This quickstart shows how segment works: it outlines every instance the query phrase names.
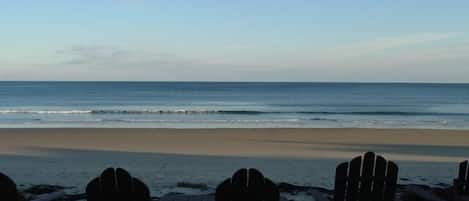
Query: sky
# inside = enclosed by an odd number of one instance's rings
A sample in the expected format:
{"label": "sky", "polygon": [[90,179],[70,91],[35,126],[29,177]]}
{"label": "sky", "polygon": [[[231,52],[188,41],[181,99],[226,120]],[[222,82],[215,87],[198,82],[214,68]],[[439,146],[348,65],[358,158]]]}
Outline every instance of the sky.
{"label": "sky", "polygon": [[82,0],[78,1],[46,0],[37,1],[33,0],[0,0],[0,80],[121,81],[288,81],[395,82],[469,82],[469,1],[399,0],[368,0],[346,1],[300,0],[148,0]]}

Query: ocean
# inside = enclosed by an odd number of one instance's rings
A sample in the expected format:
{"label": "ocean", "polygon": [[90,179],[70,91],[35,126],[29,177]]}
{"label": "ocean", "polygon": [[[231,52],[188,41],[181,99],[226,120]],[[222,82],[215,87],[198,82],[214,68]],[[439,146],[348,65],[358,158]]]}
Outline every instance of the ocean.
{"label": "ocean", "polygon": [[296,83],[258,82],[0,82],[0,127],[8,128],[25,127],[100,127],[185,128],[421,128],[444,129],[469,129],[469,84],[431,84],[409,83]]}

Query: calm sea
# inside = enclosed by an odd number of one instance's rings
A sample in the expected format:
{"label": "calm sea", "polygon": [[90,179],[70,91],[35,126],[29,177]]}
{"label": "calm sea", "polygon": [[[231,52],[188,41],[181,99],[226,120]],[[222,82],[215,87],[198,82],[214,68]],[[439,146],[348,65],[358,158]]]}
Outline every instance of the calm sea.
{"label": "calm sea", "polygon": [[344,127],[389,128],[462,128],[469,129],[469,84],[407,84],[347,83],[233,83],[211,82],[0,82],[0,127],[158,127],[170,128],[279,127]]}

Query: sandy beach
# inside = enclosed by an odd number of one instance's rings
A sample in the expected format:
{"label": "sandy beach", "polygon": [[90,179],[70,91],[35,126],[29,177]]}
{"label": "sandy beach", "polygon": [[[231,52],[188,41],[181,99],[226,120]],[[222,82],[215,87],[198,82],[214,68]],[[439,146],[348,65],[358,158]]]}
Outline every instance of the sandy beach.
{"label": "sandy beach", "polygon": [[465,130],[380,129],[133,129],[53,128],[42,129],[17,128],[13,129],[0,129],[0,171],[7,173],[19,183],[27,185],[44,183],[78,187],[75,191],[81,191],[88,181],[103,169],[109,166],[118,166],[126,168],[149,184],[156,195],[177,191],[175,184],[182,181],[207,183],[212,188],[238,168],[245,167],[255,167],[260,169],[276,181],[284,181],[297,184],[322,186],[328,188],[332,187],[335,167],[339,162],[347,160],[366,151],[374,151],[390,160],[396,161],[400,167],[401,183],[422,183],[433,185],[440,183],[450,183],[456,172],[457,162],[469,158],[469,131]]}
{"label": "sandy beach", "polygon": [[[144,153],[180,154],[187,155],[218,156],[269,157],[304,158],[348,158],[367,150],[373,151],[384,154],[389,158],[396,160],[440,162],[452,162],[465,159],[457,153],[445,152],[440,149],[455,150],[469,148],[469,131],[461,130],[434,130],[412,129],[107,129],[60,128],[56,129],[0,129],[0,154],[47,154],[47,149],[63,149],[97,151],[110,151]],[[431,154],[431,148],[440,153]],[[416,149],[413,153],[411,149]]]}

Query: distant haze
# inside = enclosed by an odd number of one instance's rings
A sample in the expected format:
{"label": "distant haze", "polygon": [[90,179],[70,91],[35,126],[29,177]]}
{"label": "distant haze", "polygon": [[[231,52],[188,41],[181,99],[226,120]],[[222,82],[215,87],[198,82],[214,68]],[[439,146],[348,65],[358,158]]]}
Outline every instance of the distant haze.
{"label": "distant haze", "polygon": [[150,1],[142,0],[94,0],[72,1],[44,0],[40,1],[0,1],[0,80],[31,80],[166,81],[316,81],[403,82],[469,82],[469,1],[400,1],[315,1],[311,0],[273,1],[262,0],[244,1],[219,1],[211,0],[189,1],[167,0]]}

